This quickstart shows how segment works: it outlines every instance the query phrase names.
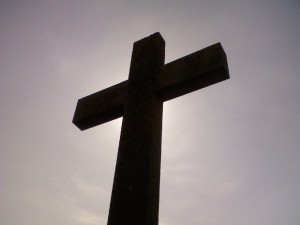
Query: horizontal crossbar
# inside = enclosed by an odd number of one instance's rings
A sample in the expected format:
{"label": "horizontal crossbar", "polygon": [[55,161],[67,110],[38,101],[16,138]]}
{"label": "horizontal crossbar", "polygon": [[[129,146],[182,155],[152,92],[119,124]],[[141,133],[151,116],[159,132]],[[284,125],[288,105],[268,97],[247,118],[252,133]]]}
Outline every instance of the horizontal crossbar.
{"label": "horizontal crossbar", "polygon": [[[220,43],[218,43],[206,48],[166,64],[162,70],[158,75],[157,80],[157,93],[164,102],[180,96],[219,82],[229,79],[229,73],[226,55]],[[73,119],[73,122],[79,129],[84,130],[118,118],[123,116],[125,103],[127,95],[128,80],[127,80],[118,84],[88,96],[78,100],[77,105]]]}

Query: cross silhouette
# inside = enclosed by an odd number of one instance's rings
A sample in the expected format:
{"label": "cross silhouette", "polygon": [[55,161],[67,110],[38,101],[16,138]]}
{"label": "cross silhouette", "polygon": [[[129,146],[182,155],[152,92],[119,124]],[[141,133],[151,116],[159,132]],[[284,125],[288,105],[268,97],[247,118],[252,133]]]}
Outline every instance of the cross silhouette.
{"label": "cross silhouette", "polygon": [[160,33],[155,33],[134,43],[128,80],[78,100],[73,122],[79,129],[84,130],[123,116],[122,126],[117,159],[108,220],[108,225],[158,225],[161,148],[163,102],[219,82],[229,79],[229,74],[226,55],[220,43],[215,44],[204,49],[164,65],[165,51],[165,42]]}

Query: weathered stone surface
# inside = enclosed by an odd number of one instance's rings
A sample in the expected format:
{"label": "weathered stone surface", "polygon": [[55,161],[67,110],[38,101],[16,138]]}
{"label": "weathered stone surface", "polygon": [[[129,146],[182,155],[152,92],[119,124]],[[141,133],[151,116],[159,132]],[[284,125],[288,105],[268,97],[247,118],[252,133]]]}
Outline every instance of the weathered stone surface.
{"label": "weathered stone surface", "polygon": [[164,65],[165,43],[159,32],[148,37],[134,43],[128,80],[79,100],[74,114],[73,123],[82,130],[98,125],[123,116],[122,126],[110,207],[108,221],[108,225],[157,225],[158,221],[161,145],[163,102],[224,80],[229,78],[226,55],[220,43],[216,44],[172,62]]}

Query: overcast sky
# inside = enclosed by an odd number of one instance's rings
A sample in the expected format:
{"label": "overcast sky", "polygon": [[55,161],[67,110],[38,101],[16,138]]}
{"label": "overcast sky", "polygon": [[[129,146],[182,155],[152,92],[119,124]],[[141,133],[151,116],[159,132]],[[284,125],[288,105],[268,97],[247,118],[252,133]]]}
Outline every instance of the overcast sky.
{"label": "overcast sky", "polygon": [[300,73],[300,22],[300,2],[296,0],[153,0],[149,1],[125,0],[1,0],[0,5],[0,217],[0,225],[102,225],[107,223],[107,219],[121,125],[121,118],[83,132],[71,123],[78,99],[127,79],[133,42],[159,31],[166,41],[166,63],[218,42],[222,43],[227,55],[231,79],[164,103],[160,211],[160,225],[300,225]]}

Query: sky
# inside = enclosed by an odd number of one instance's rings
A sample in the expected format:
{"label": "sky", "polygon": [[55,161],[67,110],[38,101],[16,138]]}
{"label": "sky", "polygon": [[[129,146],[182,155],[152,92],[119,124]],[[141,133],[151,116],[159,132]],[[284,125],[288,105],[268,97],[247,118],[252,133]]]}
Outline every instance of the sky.
{"label": "sky", "polygon": [[300,224],[300,162],[300,74],[300,44],[300,2],[296,0],[153,0],[149,1],[125,0],[121,1],[111,0],[0,0],[0,6],[0,225],[101,225],[107,223],[107,219],[121,126],[121,118],[82,132],[71,123],[78,99],[123,81],[127,80],[133,43],[156,32],[160,32],[166,42],[166,63],[194,52],[220,41],[227,55],[230,74],[230,79],[164,103],[159,225],[293,225]]}

